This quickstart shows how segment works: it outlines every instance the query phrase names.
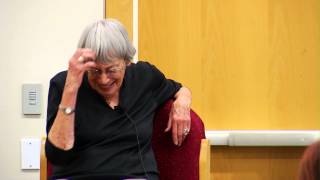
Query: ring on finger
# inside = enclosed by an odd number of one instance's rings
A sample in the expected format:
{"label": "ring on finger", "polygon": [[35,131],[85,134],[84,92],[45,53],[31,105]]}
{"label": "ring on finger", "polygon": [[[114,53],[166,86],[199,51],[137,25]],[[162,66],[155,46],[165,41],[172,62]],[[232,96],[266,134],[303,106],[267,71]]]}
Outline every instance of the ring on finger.
{"label": "ring on finger", "polygon": [[81,56],[78,58],[78,62],[83,63],[85,59],[83,58],[85,57]]}
{"label": "ring on finger", "polygon": [[183,133],[185,136],[188,135],[190,130],[188,128],[184,128]]}

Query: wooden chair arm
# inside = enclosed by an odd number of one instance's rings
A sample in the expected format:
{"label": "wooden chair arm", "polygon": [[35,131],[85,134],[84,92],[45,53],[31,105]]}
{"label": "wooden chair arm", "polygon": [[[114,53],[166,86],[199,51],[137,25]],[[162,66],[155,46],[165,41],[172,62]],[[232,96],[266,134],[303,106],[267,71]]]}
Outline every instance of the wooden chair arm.
{"label": "wooden chair arm", "polygon": [[201,142],[200,154],[199,161],[199,179],[202,180],[211,180],[210,177],[210,160],[211,147],[208,139],[202,139]]}
{"label": "wooden chair arm", "polygon": [[45,153],[45,145],[46,137],[43,137],[41,141],[41,145],[40,160],[40,180],[47,180],[47,159]]}

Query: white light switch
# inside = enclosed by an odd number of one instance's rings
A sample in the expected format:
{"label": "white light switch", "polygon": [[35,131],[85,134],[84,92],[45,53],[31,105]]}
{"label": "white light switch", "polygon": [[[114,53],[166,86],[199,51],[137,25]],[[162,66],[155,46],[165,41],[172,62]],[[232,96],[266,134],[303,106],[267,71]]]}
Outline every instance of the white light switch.
{"label": "white light switch", "polygon": [[24,138],[22,139],[21,140],[21,169],[40,169],[40,155],[41,143],[40,138]]}
{"label": "white light switch", "polygon": [[22,100],[23,114],[28,115],[30,114],[37,115],[41,114],[41,84],[23,84],[22,89],[23,98]]}

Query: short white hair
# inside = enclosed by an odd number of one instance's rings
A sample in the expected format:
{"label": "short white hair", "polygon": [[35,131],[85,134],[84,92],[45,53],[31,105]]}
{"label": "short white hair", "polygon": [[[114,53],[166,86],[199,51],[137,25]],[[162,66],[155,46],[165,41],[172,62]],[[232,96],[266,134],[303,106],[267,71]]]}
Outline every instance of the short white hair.
{"label": "short white hair", "polygon": [[123,59],[128,62],[132,60],[134,55],[135,55],[136,51],[129,39],[128,34],[126,30],[122,24],[118,20],[108,18],[108,19],[99,20],[95,22],[88,25],[84,30],[81,36],[78,44],[78,48],[88,48],[93,50],[96,54],[96,61],[103,63],[108,63],[112,62],[114,58]]}

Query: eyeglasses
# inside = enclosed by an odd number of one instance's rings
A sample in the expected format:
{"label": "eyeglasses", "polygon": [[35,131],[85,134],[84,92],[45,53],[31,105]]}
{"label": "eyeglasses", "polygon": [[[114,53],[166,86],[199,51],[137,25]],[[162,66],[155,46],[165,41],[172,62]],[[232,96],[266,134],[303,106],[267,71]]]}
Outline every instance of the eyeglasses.
{"label": "eyeglasses", "polygon": [[118,75],[119,72],[125,69],[124,67],[114,66],[116,67],[112,67],[106,70],[105,71],[100,69],[96,69],[96,68],[88,70],[88,73],[93,76],[96,77],[100,76],[104,73],[109,77],[113,77]]}

